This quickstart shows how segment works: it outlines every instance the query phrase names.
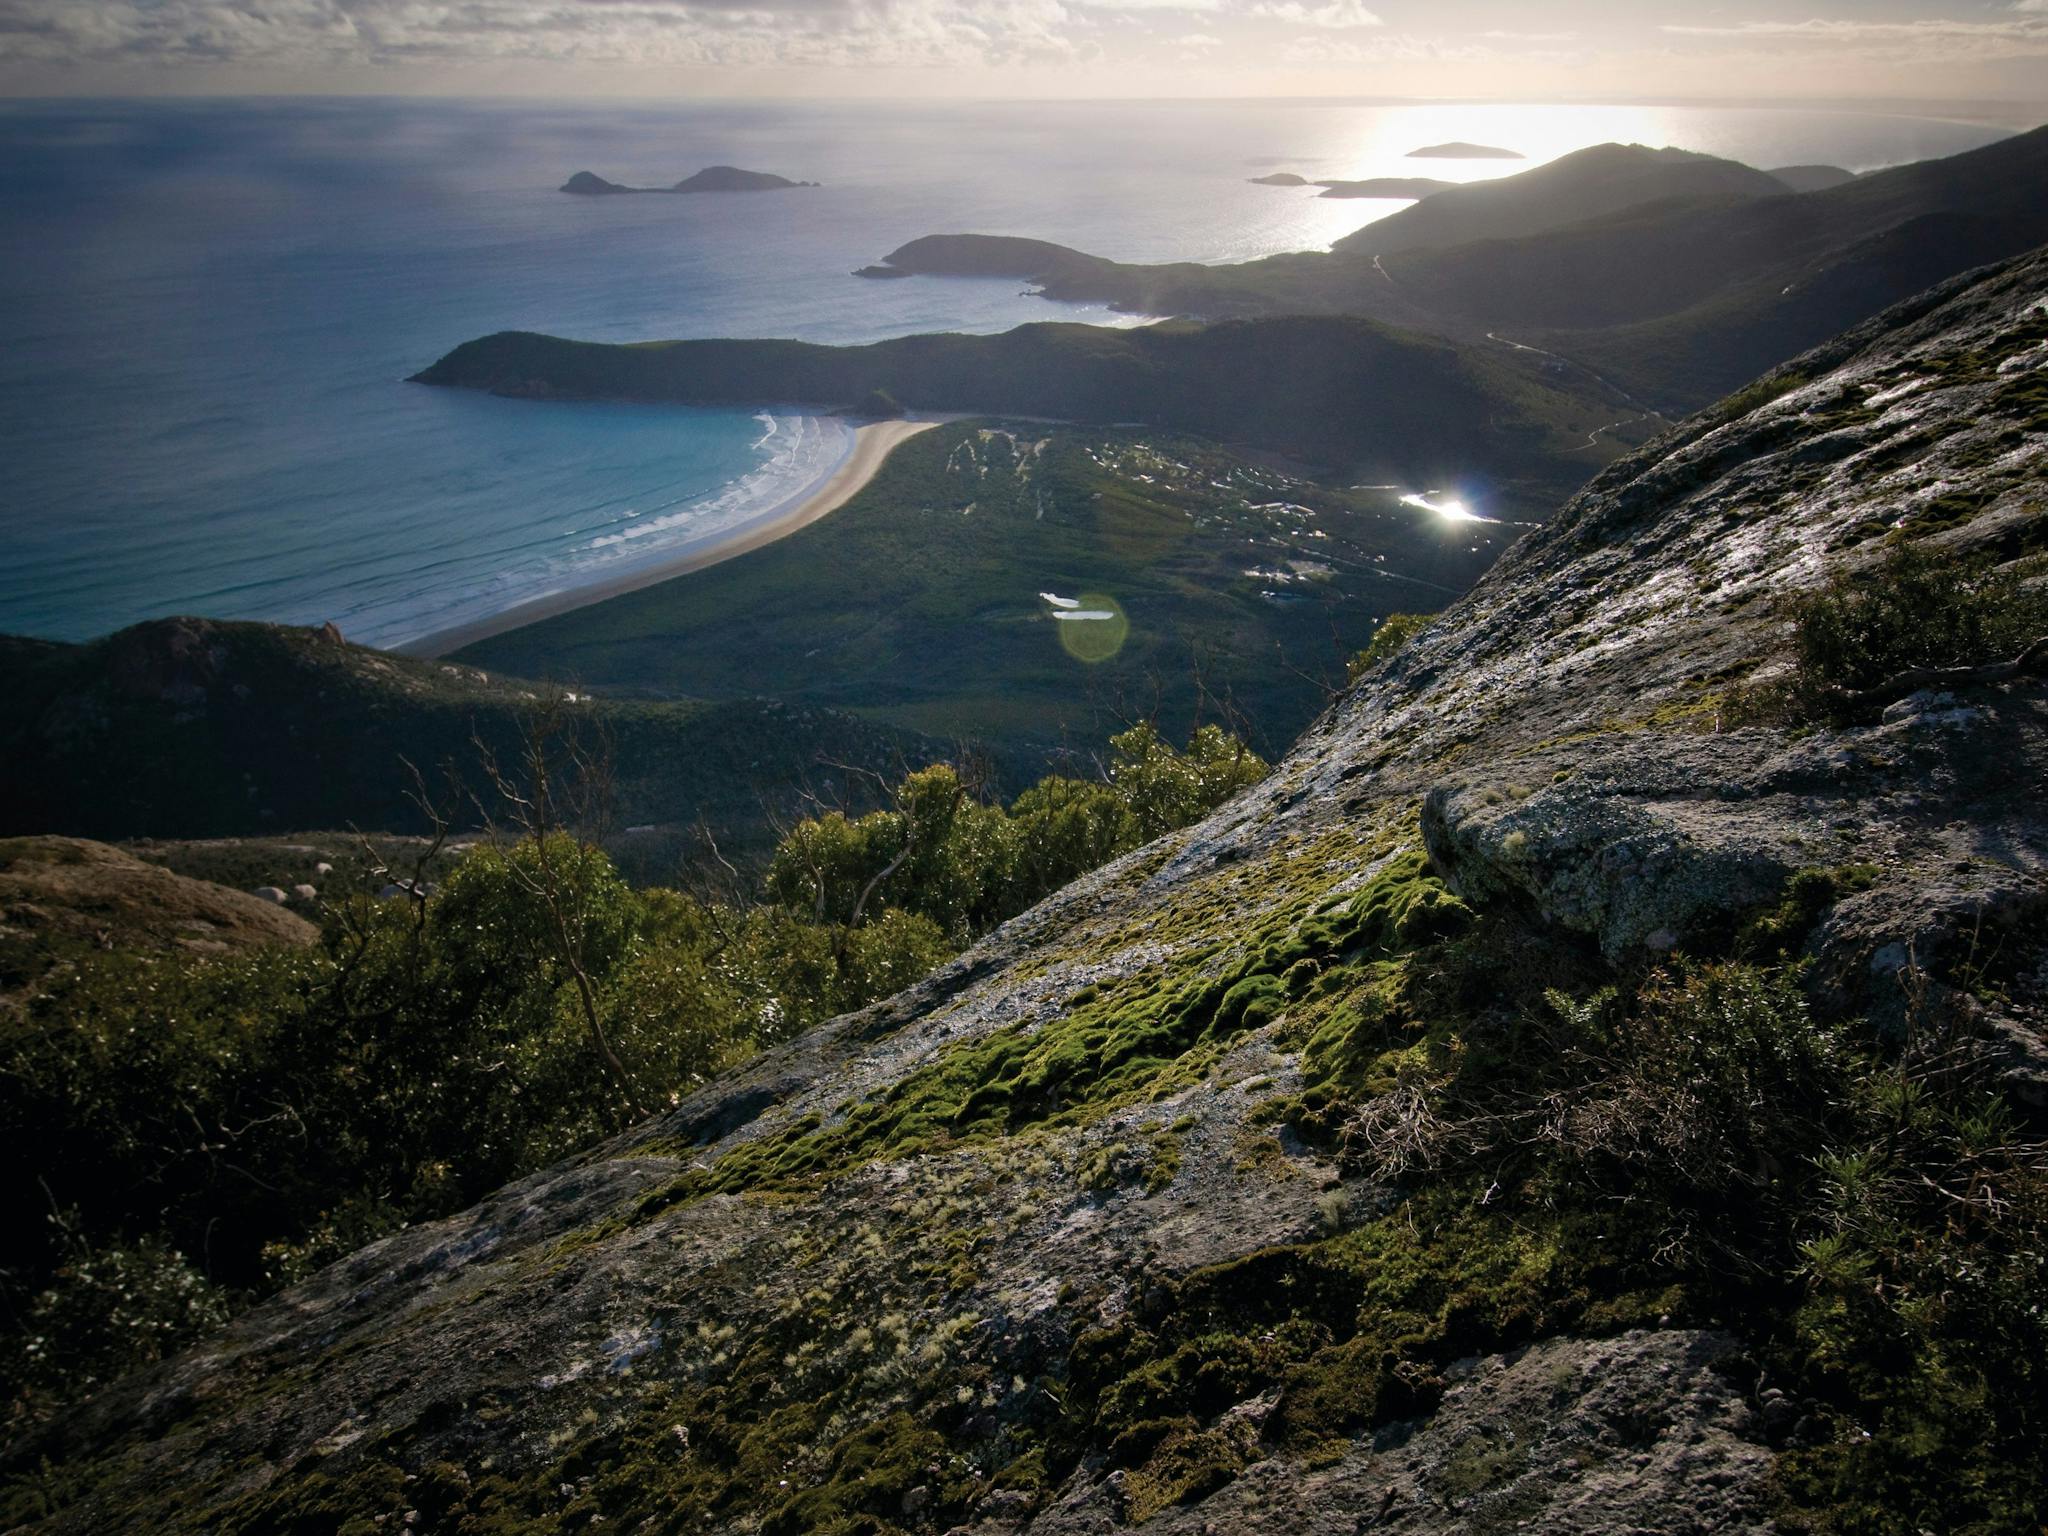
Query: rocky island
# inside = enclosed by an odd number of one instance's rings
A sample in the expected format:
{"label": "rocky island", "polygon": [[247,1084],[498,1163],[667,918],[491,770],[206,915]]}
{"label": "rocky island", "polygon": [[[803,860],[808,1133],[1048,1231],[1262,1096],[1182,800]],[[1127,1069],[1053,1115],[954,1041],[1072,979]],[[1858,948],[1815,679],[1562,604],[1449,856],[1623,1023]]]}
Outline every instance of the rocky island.
{"label": "rocky island", "polygon": [[1519,160],[1527,157],[1520,152],[1505,148],[1482,145],[1461,141],[1453,141],[1421,147],[1409,152],[1408,158]]}
{"label": "rocky island", "polygon": [[1837,166],[1812,164],[1772,168],[1766,173],[1796,192],[1805,192],[1827,190],[1856,180],[1856,173]]}
{"label": "rocky island", "polygon": [[566,193],[591,196],[773,191],[819,186],[816,182],[792,180],[775,174],[720,165],[707,167],[669,187],[634,187],[610,181],[587,170],[576,172],[559,190]]}

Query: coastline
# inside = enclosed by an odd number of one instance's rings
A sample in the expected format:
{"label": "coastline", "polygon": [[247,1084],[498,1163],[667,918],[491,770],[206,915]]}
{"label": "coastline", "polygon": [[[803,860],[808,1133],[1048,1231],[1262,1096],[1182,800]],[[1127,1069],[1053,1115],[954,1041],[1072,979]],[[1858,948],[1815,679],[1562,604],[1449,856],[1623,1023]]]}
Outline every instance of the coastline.
{"label": "coastline", "polygon": [[871,481],[891,452],[904,441],[956,417],[925,415],[855,424],[851,448],[831,473],[802,493],[719,535],[710,535],[666,559],[612,577],[519,603],[497,613],[430,633],[388,648],[394,653],[435,660],[473,643],[709,567],[768,545],[815,522],[845,504]]}

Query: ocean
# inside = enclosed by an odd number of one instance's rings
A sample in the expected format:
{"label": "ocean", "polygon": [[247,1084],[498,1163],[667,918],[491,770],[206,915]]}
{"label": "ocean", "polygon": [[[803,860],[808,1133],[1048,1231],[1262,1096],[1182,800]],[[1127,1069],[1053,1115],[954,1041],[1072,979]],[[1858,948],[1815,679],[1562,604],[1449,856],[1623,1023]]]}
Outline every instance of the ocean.
{"label": "ocean", "polygon": [[[843,344],[932,329],[987,332],[1046,318],[1132,324],[1128,317],[1026,297],[1011,281],[857,281],[851,271],[921,234],[970,231],[1038,236],[1118,259],[1228,261],[1321,246],[1400,205],[1329,200],[1248,180],[1273,169],[1317,177],[1500,175],[1606,139],[1676,145],[1767,166],[1823,162],[1861,170],[1965,150],[2003,136],[2001,126],[1893,111],[1285,102],[880,106],[865,104],[534,105],[378,99],[233,101],[0,103],[0,631],[76,640],[172,612],[337,625],[352,639],[388,646],[620,573],[794,496],[839,463],[851,438],[844,425],[793,409],[725,411],[504,401],[403,382],[460,340],[500,329],[533,329],[592,340],[772,335]],[[586,199],[556,190],[577,169],[632,184],[663,185],[720,162],[824,184],[774,194]],[[1408,149],[1458,138],[1523,150],[1524,162],[1408,160]]]}

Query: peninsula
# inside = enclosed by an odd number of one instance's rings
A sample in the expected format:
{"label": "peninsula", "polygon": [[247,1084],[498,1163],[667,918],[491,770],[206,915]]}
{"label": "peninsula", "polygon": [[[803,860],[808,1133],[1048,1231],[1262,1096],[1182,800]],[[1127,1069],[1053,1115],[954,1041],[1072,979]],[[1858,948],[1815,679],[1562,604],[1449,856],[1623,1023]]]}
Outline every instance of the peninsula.
{"label": "peninsula", "polygon": [[1398,199],[1419,200],[1459,187],[1459,183],[1424,177],[1380,177],[1358,180],[1321,180],[1314,184],[1323,189],[1319,195],[1324,198],[1339,199]]}
{"label": "peninsula", "polygon": [[1294,188],[1312,186],[1323,189],[1319,195],[1328,198],[1373,198],[1418,200],[1460,184],[1428,177],[1381,177],[1356,180],[1342,179],[1309,179],[1292,172],[1277,172],[1248,179],[1251,184]]}

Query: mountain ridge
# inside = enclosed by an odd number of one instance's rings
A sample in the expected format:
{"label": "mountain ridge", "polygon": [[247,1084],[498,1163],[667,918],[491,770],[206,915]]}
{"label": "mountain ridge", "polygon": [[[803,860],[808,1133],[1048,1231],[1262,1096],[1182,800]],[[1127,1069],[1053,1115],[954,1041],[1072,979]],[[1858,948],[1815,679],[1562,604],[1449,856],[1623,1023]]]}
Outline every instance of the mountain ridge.
{"label": "mountain ridge", "polygon": [[[1394,249],[1381,243],[1441,215],[1445,197],[1512,207],[1552,166],[1434,196],[1343,238],[1328,252],[1302,252],[1231,265],[1119,263],[1037,241],[999,242],[978,236],[932,236],[899,249],[904,271],[1023,278],[1054,300],[1105,303],[1131,313],[1238,318],[1346,313],[1480,347],[1496,327],[1590,367],[1664,410],[1696,410],[1757,372],[1960,271],[2019,255],[2048,236],[2048,126],[1953,156],[1874,172],[1803,194],[1745,166],[1740,188],[1622,203],[1578,222],[1460,244]],[[1803,304],[1799,292],[1817,274],[1851,270],[1862,290],[1854,303]],[[1910,263],[1885,258],[1929,221],[1947,221],[1959,235],[1950,248],[1928,239]],[[1746,308],[1771,302],[1776,349],[1744,325]],[[1572,166],[1597,204],[1601,154]]]}

